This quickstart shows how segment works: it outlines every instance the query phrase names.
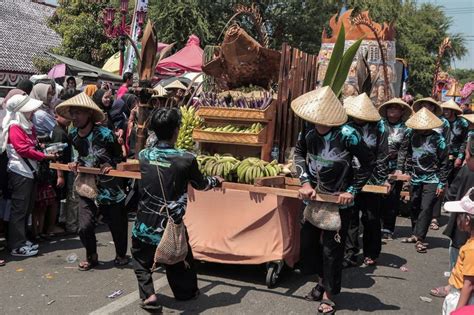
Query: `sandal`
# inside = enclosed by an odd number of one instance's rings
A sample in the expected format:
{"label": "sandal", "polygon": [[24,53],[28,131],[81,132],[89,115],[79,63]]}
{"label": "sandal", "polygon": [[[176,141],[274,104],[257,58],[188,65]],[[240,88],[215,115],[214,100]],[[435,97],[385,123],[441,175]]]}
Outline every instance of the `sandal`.
{"label": "sandal", "polygon": [[95,258],[90,257],[85,261],[80,262],[78,266],[78,269],[81,271],[88,271],[97,266],[98,266],[98,259],[97,254],[94,254]]}
{"label": "sandal", "polygon": [[373,259],[369,257],[365,257],[367,258],[364,258],[364,260],[363,264],[367,266],[372,266],[376,264],[376,261]]}
{"label": "sandal", "polygon": [[6,265],[6,261],[4,260],[0,260],[0,267],[2,267]]}
{"label": "sandal", "polygon": [[[334,302],[328,299],[325,299],[321,301],[319,306],[318,309],[318,314],[332,315],[335,314],[335,306],[336,306]],[[332,308],[330,309],[332,310],[324,312],[323,306],[327,306]]]}
{"label": "sandal", "polygon": [[416,243],[418,240],[416,236],[412,235],[411,237],[405,238],[400,242],[404,243]]}
{"label": "sandal", "polygon": [[321,301],[324,293],[325,291],[324,287],[322,286],[318,283],[304,298],[308,301]]}
{"label": "sandal", "polygon": [[415,245],[415,248],[418,253],[426,253],[427,251],[427,247],[423,242],[419,241],[417,241]]}
{"label": "sandal", "polygon": [[139,305],[142,309],[153,312],[153,313],[162,311],[162,307],[157,301],[146,303],[145,300],[142,300]]}
{"label": "sandal", "polygon": [[128,263],[130,262],[130,258],[127,256],[126,256],[122,258],[120,257],[116,257],[114,260],[114,265],[118,267],[124,266],[129,264]]}
{"label": "sandal", "polygon": [[439,224],[437,220],[438,219],[432,219],[431,223],[430,224],[430,229],[435,230],[439,230]]}
{"label": "sandal", "polygon": [[440,287],[438,287],[430,290],[430,295],[437,297],[444,298],[449,294],[449,290],[446,290],[446,287],[444,286]]}

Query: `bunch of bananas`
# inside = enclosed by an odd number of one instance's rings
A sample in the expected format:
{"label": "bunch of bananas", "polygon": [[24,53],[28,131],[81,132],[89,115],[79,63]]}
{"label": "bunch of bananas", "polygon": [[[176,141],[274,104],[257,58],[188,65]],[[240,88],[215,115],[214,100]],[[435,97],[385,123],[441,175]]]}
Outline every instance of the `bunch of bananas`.
{"label": "bunch of bananas", "polygon": [[253,184],[256,178],[272,176],[277,176],[281,171],[281,167],[275,159],[271,163],[255,158],[251,158],[244,159],[237,168],[237,173],[238,181],[241,183]]}
{"label": "bunch of bananas", "polygon": [[240,161],[232,156],[228,155],[222,155],[216,154],[212,156],[201,155],[197,157],[199,168],[204,175],[211,176],[219,176],[223,178],[227,181],[231,181],[235,173]]}
{"label": "bunch of bananas", "polygon": [[204,131],[219,132],[240,133],[248,133],[257,134],[263,129],[263,125],[260,123],[255,123],[250,126],[251,127],[242,126],[228,125],[224,126],[212,127],[207,127],[203,129]]}
{"label": "bunch of bananas", "polygon": [[198,127],[202,124],[202,119],[196,115],[195,111],[195,107],[191,106],[187,107],[188,106],[180,106],[181,117],[182,123],[180,128],[176,144],[176,148],[190,151],[193,150],[195,144],[192,137],[193,130]]}

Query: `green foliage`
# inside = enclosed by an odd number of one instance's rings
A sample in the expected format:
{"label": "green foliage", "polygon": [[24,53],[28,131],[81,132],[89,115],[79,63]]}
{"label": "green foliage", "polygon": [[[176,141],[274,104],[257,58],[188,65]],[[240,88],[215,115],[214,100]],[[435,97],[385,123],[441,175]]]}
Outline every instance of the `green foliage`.
{"label": "green foliage", "polygon": [[323,82],[323,86],[332,86],[335,79],[338,74],[338,69],[340,65],[344,51],[345,41],[345,29],[343,25],[342,25],[334,46],[330,61],[327,68],[326,75]]}
{"label": "green foliage", "polygon": [[38,71],[38,73],[48,73],[51,68],[60,62],[57,61],[50,58],[41,56],[34,56],[32,60],[34,66]]}
{"label": "green foliage", "polygon": [[342,90],[347,77],[353,60],[361,44],[363,39],[361,38],[351,45],[346,51],[343,56],[337,71],[332,88],[334,92],[338,98]]}
{"label": "green foliage", "polygon": [[449,71],[450,76],[451,75],[458,80],[461,85],[463,85],[467,83],[468,82],[474,81],[474,69],[456,69]]}

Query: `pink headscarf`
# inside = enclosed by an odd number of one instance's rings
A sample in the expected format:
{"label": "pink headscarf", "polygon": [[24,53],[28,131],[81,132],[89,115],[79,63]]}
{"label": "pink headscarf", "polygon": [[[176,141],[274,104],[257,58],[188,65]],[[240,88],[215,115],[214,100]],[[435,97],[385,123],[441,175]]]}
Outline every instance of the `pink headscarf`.
{"label": "pink headscarf", "polygon": [[22,90],[16,88],[11,90],[10,90],[6,96],[5,97],[2,104],[2,107],[5,111],[7,102],[12,96],[17,95],[25,95],[26,93]]}

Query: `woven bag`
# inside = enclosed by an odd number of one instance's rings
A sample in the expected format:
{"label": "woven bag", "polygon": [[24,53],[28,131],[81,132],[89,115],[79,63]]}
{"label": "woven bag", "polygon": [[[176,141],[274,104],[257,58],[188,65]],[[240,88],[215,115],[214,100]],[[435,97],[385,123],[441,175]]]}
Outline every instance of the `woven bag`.
{"label": "woven bag", "polygon": [[159,244],[156,248],[152,270],[156,269],[158,264],[174,265],[175,264],[185,260],[188,252],[188,247],[184,222],[176,224],[170,215],[167,205],[167,201],[159,168],[157,164],[157,171],[165,204],[160,211],[161,214],[165,208],[168,219],[167,224]]}
{"label": "woven bag", "polygon": [[319,228],[323,230],[332,231],[339,231],[341,227],[341,220],[339,212],[339,204],[328,203],[315,201],[310,201],[308,205],[304,208],[304,217],[306,221]]}
{"label": "woven bag", "polygon": [[84,198],[94,199],[96,198],[98,194],[98,190],[96,182],[96,176],[91,174],[82,173],[78,173],[78,174],[74,182],[74,188],[79,196],[86,197]]}

